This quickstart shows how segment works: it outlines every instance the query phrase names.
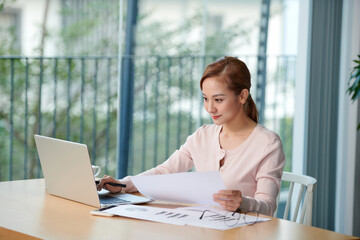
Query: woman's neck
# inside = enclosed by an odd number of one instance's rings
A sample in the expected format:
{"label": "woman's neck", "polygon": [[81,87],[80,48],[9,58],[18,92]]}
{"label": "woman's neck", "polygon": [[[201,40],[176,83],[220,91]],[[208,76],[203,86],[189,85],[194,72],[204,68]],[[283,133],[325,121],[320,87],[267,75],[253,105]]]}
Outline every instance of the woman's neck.
{"label": "woman's neck", "polygon": [[231,150],[236,148],[245,142],[251,134],[257,125],[258,124],[250,119],[246,121],[243,121],[239,122],[236,124],[224,124],[219,135],[219,143],[221,148],[225,150]]}
{"label": "woman's neck", "polygon": [[247,116],[240,119],[237,119],[233,121],[230,123],[224,124],[221,133],[227,136],[233,137],[231,136],[240,136],[249,135],[252,131],[257,125],[257,123]]}

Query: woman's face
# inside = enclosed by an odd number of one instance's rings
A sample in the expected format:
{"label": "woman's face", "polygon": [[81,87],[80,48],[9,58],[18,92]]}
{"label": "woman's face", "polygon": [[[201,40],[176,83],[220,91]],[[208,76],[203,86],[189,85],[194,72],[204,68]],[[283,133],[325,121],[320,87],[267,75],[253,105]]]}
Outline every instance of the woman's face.
{"label": "woman's face", "polygon": [[218,80],[218,77],[211,77],[206,79],[205,79],[202,85],[202,90],[204,102],[204,106],[205,110],[209,113],[213,120],[215,125],[222,125],[230,123],[234,121],[241,116],[243,105],[241,100],[241,96],[236,96],[223,82]]}

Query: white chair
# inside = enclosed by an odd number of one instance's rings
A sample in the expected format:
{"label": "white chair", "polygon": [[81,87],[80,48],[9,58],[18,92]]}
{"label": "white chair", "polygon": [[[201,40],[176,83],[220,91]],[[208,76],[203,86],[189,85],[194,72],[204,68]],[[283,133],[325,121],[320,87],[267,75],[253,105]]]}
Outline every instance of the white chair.
{"label": "white chair", "polygon": [[[290,206],[291,202],[293,196],[297,195],[297,199],[293,215],[290,221],[301,223],[307,225],[311,225],[312,221],[313,192],[317,181],[315,178],[309,176],[303,175],[287,172],[283,172],[282,178],[281,182],[288,182],[290,183],[283,219],[287,219],[290,211]],[[294,190],[294,186],[299,184],[300,188],[299,191],[295,195]],[[300,206],[301,204],[301,213],[299,221],[297,221]],[[280,192],[277,198],[277,207],[279,204]],[[273,214],[276,218],[277,211]]]}

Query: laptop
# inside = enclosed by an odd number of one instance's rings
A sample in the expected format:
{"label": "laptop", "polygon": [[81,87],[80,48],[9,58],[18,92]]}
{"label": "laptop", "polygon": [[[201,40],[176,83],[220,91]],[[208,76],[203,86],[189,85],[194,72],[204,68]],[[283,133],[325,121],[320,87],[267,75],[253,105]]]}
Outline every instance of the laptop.
{"label": "laptop", "polygon": [[48,193],[60,197],[78,202],[99,208],[123,204],[135,204],[146,203],[152,201],[151,199],[126,193],[122,193],[112,194],[105,190],[98,192],[96,188],[95,178],[94,178],[87,146],[83,144],[53,138],[39,135],[34,135],[35,141],[45,181],[45,185]]}

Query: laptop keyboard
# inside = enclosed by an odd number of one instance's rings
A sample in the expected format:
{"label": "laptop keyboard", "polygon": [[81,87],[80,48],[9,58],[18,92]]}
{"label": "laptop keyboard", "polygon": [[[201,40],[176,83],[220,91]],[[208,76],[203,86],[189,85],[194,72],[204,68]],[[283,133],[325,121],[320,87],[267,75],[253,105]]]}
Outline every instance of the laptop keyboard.
{"label": "laptop keyboard", "polygon": [[124,203],[131,202],[123,199],[122,199],[114,197],[113,197],[106,195],[99,195],[100,203],[103,204],[115,204]]}

